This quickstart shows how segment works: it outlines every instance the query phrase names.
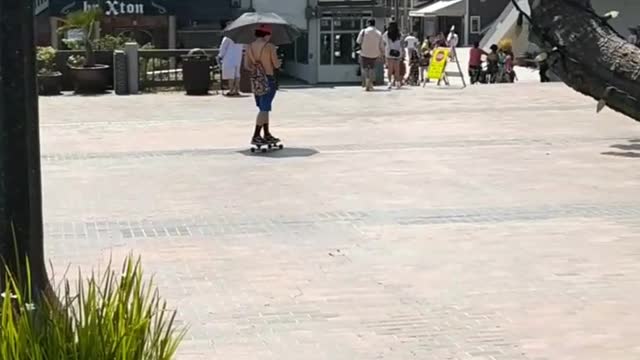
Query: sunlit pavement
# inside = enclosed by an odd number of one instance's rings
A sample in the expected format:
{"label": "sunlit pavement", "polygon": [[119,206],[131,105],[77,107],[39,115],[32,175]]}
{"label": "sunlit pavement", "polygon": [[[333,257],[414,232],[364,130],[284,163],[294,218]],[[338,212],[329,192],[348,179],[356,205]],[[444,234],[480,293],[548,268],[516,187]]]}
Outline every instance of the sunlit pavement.
{"label": "sunlit pavement", "polygon": [[188,97],[181,94],[86,97],[61,96],[41,99],[42,136],[47,253],[59,277],[68,264],[86,270],[105,265],[111,256],[117,263],[130,252],[141,254],[148,274],[154,274],[162,292],[190,330],[178,359],[506,359],[638,359],[640,355],[640,219],[640,124],[607,110],[596,116],[596,103],[558,84],[522,83],[514,85],[471,87],[465,90],[422,88],[366,93],[356,87],[284,90],[277,95],[272,127],[288,148],[264,156],[247,152],[255,114],[252,98]]}

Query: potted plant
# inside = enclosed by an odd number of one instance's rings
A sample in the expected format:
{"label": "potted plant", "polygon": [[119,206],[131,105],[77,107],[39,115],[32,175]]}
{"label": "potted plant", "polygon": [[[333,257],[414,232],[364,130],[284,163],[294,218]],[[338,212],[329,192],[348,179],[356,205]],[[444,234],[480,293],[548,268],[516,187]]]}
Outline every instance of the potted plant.
{"label": "potted plant", "polygon": [[61,32],[72,30],[78,30],[82,32],[82,41],[85,53],[84,57],[74,57],[73,61],[67,65],[70,67],[76,93],[102,93],[106,91],[109,85],[109,73],[110,69],[109,65],[97,64],[94,50],[97,39],[97,25],[99,24],[103,14],[101,9],[94,8],[86,11],[77,11],[69,14],[63,21],[64,25],[58,30]]}
{"label": "potted plant", "polygon": [[38,79],[38,89],[40,95],[59,95],[62,88],[62,73],[56,70],[56,50],[51,47],[38,47],[37,51]]}

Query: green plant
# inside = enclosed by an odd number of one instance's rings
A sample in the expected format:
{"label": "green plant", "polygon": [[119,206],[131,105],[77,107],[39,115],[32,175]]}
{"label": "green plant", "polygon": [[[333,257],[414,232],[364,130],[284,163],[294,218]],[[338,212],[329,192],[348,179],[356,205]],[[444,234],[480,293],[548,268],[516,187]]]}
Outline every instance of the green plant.
{"label": "green plant", "polygon": [[38,75],[46,75],[56,74],[60,73],[56,71],[56,50],[52,47],[37,47],[37,57]]}
{"label": "green plant", "polygon": [[[77,360],[87,359],[96,360],[169,360],[173,358],[179,345],[185,334],[185,330],[177,330],[175,322],[176,312],[168,310],[166,302],[162,301],[152,281],[144,282],[140,260],[129,257],[124,262],[121,273],[112,272],[110,264],[100,277],[93,273],[85,281],[80,272],[75,287],[77,294],[72,293],[71,281],[65,280],[61,289],[56,292],[59,302],[45,299],[35,302],[30,290],[23,291],[18,284],[22,283],[9,273],[6,277],[4,291],[0,300],[0,359],[48,360],[52,359]],[[30,284],[30,275],[27,269],[27,284]]]}
{"label": "green plant", "polygon": [[108,50],[106,51],[120,50],[124,49],[126,43],[133,42],[137,42],[133,39],[125,36],[120,36],[106,35],[99,39],[95,43],[95,49],[98,50]]}
{"label": "green plant", "polygon": [[67,15],[63,21],[63,26],[58,29],[59,32],[64,32],[70,30],[81,30],[83,35],[83,41],[85,53],[85,67],[93,67],[96,65],[94,49],[97,38],[97,26],[101,21],[103,14],[102,10],[98,8],[94,8],[86,11],[76,11]]}

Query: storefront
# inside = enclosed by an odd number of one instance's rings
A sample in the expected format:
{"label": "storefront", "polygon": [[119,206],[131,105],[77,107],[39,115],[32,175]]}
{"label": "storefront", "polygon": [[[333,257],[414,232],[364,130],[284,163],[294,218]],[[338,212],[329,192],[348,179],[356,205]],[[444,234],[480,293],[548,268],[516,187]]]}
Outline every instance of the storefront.
{"label": "storefront", "polygon": [[421,8],[410,13],[411,17],[417,19],[421,24],[418,32],[421,37],[426,37],[436,35],[440,33],[447,34],[454,25],[462,40],[467,37],[461,35],[466,31],[464,25],[464,19],[466,11],[466,2],[471,0],[441,0],[429,4]]}
{"label": "storefront", "polygon": [[219,0],[59,0],[50,0],[46,8],[39,12],[37,18],[37,45],[46,45],[61,46],[63,34],[56,33],[63,18],[71,12],[98,7],[102,9],[105,15],[100,27],[100,34],[123,35],[134,38],[141,44],[150,43],[159,48],[172,48],[215,47],[219,45],[224,20],[233,19],[249,8],[242,8],[242,3],[237,1]]}
{"label": "storefront", "polygon": [[62,19],[70,13],[77,11],[84,11],[94,8],[102,9],[104,16],[99,29],[100,34],[110,34],[116,36],[122,35],[135,39],[142,44],[148,43],[160,48],[175,47],[176,40],[175,36],[176,30],[175,26],[176,22],[174,10],[166,0],[86,0],[82,1],[68,0],[51,0],[49,9],[44,13],[48,16],[50,25],[49,32],[51,46],[60,47],[65,34],[59,34],[57,29],[62,25]]}
{"label": "storefront", "polygon": [[327,12],[323,14],[320,20],[320,62],[318,70],[320,82],[357,82],[360,78],[358,74],[359,64],[359,58],[357,52],[357,45],[356,41],[360,31],[365,27],[367,19],[371,18],[372,14],[366,11],[359,13],[349,12],[335,13]]}
{"label": "storefront", "polygon": [[285,70],[289,75],[311,84],[322,83],[355,83],[360,81],[359,70],[359,60],[356,41],[359,33],[366,25],[367,19],[374,18],[381,31],[384,27],[387,16],[387,9],[375,0],[327,1],[310,0],[254,0],[253,5],[257,11],[278,13],[288,21],[302,29],[303,34],[296,43],[283,47],[285,55]]}

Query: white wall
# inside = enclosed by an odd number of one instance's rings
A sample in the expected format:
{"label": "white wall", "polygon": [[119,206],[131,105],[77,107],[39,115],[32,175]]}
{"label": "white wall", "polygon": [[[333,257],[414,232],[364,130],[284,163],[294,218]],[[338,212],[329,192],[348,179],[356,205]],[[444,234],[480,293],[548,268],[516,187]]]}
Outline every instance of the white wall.
{"label": "white wall", "polygon": [[311,64],[304,64],[292,62],[287,62],[285,66],[285,71],[291,76],[304,81],[308,83],[313,83],[316,81],[313,72],[314,70]]}
{"label": "white wall", "polygon": [[307,5],[307,0],[253,0],[253,6],[257,12],[273,12],[279,15],[289,22],[295,25],[301,29],[307,29],[307,22],[305,12]]}
{"label": "white wall", "polygon": [[612,10],[616,10],[620,12],[619,17],[610,21],[612,26],[625,37],[630,34],[629,27],[635,27],[640,25],[640,0],[592,0],[592,4],[595,10],[600,14],[604,14]]}

